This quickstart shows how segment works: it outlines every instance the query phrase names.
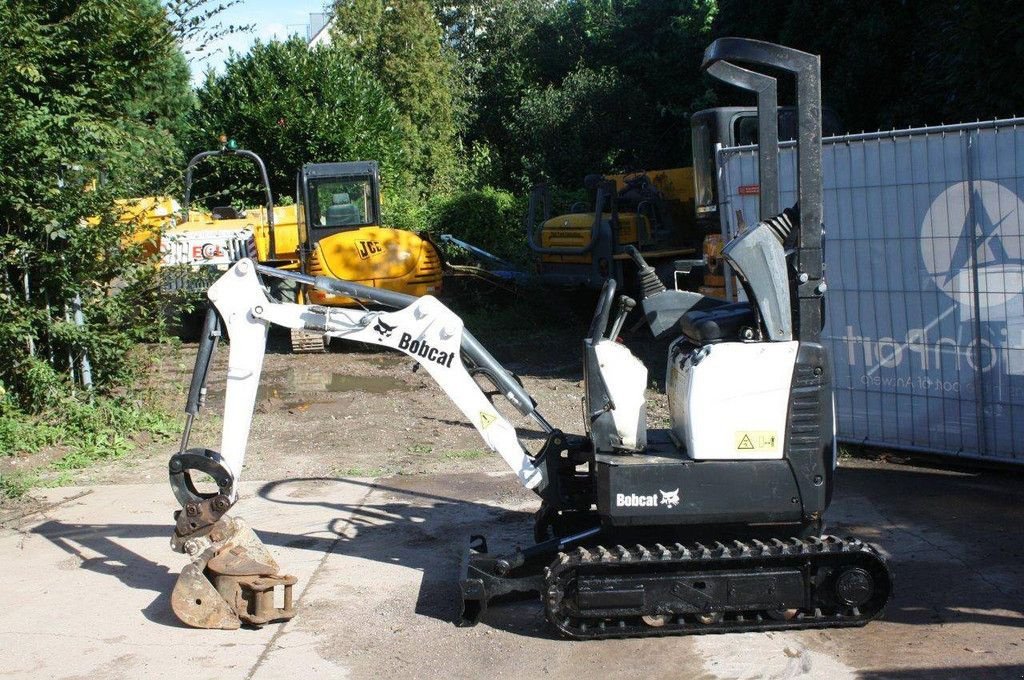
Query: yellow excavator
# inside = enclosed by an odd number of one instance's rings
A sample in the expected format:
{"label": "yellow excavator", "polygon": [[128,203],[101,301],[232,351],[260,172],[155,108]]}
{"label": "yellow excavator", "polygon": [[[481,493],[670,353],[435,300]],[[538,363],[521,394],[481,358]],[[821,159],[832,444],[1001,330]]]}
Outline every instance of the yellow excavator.
{"label": "yellow excavator", "polygon": [[[178,241],[172,248],[177,257],[169,257],[171,250],[165,248],[165,264],[186,263],[195,268],[213,265],[219,271],[240,259],[253,256],[261,263],[314,276],[325,275],[416,296],[439,293],[442,286],[442,264],[439,249],[427,238],[408,231],[381,226],[380,170],[376,161],[364,161],[305,164],[297,174],[295,204],[275,208],[265,166],[258,154],[234,147],[229,141],[221,150],[204,152],[193,158],[186,170],[184,212],[185,220],[165,234],[165,242]],[[244,211],[230,206],[214,207],[208,212],[188,211],[194,167],[204,159],[220,156],[244,157],[254,161],[264,189],[265,211]],[[279,300],[329,306],[358,306],[357,300],[301,287],[272,291]],[[297,352],[325,351],[322,333],[293,332],[292,349]]]}
{"label": "yellow excavator", "polygon": [[634,265],[628,253],[630,247],[635,248],[657,270],[667,269],[666,275],[695,266],[700,262],[693,259],[700,250],[703,235],[695,229],[692,167],[614,175],[589,175],[585,180],[585,186],[594,198],[593,207],[578,203],[565,214],[552,216],[548,191],[544,184],[535,186],[530,196],[526,226],[529,245],[539,257],[537,268],[541,280],[551,284],[573,287],[600,288],[609,277],[628,287],[634,277],[627,275]]}
{"label": "yellow excavator", "polygon": [[[593,207],[577,203],[565,214],[552,216],[547,190],[543,184],[533,187],[525,227],[531,249],[540,257],[537,266],[541,281],[556,285],[599,289],[609,277],[615,279],[620,288],[631,285],[635,269],[628,249],[635,248],[669,286],[673,284],[714,298],[726,298],[726,276],[720,261],[724,245],[719,221],[716,170],[716,148],[757,144],[760,124],[756,107],[718,107],[693,113],[691,120],[693,166],[620,175],[589,175],[584,182],[594,200]],[[795,139],[797,125],[795,107],[777,107],[779,139]],[[841,134],[843,124],[833,110],[822,107],[824,135]],[[740,188],[758,194],[757,183]]]}

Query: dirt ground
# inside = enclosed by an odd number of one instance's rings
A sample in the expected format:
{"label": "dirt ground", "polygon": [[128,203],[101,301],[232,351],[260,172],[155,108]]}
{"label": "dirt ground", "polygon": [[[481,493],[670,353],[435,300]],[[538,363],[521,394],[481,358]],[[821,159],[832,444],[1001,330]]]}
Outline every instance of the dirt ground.
{"label": "dirt ground", "polygon": [[[500,458],[487,452],[479,435],[424,371],[417,371],[415,362],[404,355],[337,340],[327,354],[292,355],[284,333],[273,333],[264,365],[244,474],[246,478],[267,480],[297,476],[355,476],[409,475],[445,472],[494,471],[507,469]],[[581,337],[585,333],[589,308],[586,299],[552,325],[548,307],[542,311],[543,325],[534,326],[519,305],[512,308],[509,328],[502,327],[502,319],[471,313],[466,322],[481,321],[483,329],[475,334],[504,366],[519,376],[549,422],[566,431],[582,431]],[[178,442],[141,442],[131,457],[76,472],[75,483],[136,483],[160,479],[165,473],[166,460]],[[176,350],[164,346],[147,348],[155,358],[151,378],[155,399],[167,412],[182,413],[197,345],[185,344]],[[195,425],[190,445],[219,449],[227,350],[220,346],[210,373],[208,402]],[[651,341],[637,340],[637,347],[651,356],[648,423],[663,428],[668,422],[667,402],[662,392],[665,347]],[[537,424],[525,419],[500,398],[494,403],[530,441],[540,442]]]}
{"label": "dirt ground", "polygon": [[[360,349],[297,357],[283,351],[283,338],[275,337],[265,367],[244,476],[249,482],[236,510],[254,525],[282,563],[300,577],[300,616],[288,624],[227,633],[181,629],[168,611],[167,594],[184,560],[165,547],[174,503],[166,484],[166,461],[177,442],[143,443],[135,455],[78,472],[75,488],[43,491],[0,524],[0,558],[23,584],[0,616],[0,649],[0,677],[275,677],[298,672],[317,677],[525,677],[860,678],[1024,678],[1024,477],[1012,472],[967,470],[854,456],[842,459],[829,530],[868,539],[890,558],[896,575],[896,592],[883,620],[855,629],[578,643],[559,640],[545,623],[539,601],[492,608],[477,628],[455,628],[459,559],[468,533],[486,533],[497,550],[528,542],[536,498],[520,489],[499,457],[486,453],[476,433],[424,373],[413,372],[411,359]],[[563,325],[505,330],[492,321],[479,336],[501,362],[520,376],[552,425],[578,432],[581,422],[580,315],[567,315]],[[196,346],[155,349],[154,385],[170,409],[182,405]],[[209,403],[194,432],[193,445],[218,448],[225,352],[213,365]],[[642,341],[631,345],[651,362],[649,423],[667,425],[667,408],[661,393],[664,348]],[[54,663],[52,640],[62,640],[75,661]],[[67,635],[49,632],[57,615],[68,621]]]}

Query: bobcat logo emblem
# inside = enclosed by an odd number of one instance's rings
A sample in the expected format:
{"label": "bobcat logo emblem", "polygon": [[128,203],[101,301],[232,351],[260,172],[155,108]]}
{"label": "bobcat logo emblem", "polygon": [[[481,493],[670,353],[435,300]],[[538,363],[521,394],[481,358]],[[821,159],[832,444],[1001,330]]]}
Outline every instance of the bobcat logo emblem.
{"label": "bobcat logo emblem", "polygon": [[680,503],[679,496],[679,489],[668,492],[659,489],[661,496],[660,504],[665,506],[667,508],[671,508],[676,506]]}
{"label": "bobcat logo emblem", "polygon": [[392,325],[387,324],[378,318],[373,328],[381,338],[386,338],[391,336],[396,327]]}

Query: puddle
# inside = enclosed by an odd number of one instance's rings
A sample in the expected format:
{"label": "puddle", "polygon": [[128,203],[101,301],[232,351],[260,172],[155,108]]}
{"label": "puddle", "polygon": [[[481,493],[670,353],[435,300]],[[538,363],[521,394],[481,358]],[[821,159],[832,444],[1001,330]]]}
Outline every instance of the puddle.
{"label": "puddle", "polygon": [[[324,374],[318,372],[286,370],[266,371],[257,390],[256,403],[261,404],[269,401],[284,400],[286,410],[304,411],[314,403],[325,403],[316,399],[315,395],[324,393],[361,392],[381,394],[393,391],[406,391],[411,388],[407,383],[396,377],[386,375],[372,376],[356,376],[333,372],[326,384]],[[224,399],[224,385],[219,385],[209,390],[209,397],[220,400]]]}
{"label": "puddle", "polygon": [[409,386],[403,380],[390,376],[355,376],[338,373],[333,373],[329,381],[325,386],[326,391],[335,393],[339,392],[358,391],[380,394],[397,390],[408,390]]}

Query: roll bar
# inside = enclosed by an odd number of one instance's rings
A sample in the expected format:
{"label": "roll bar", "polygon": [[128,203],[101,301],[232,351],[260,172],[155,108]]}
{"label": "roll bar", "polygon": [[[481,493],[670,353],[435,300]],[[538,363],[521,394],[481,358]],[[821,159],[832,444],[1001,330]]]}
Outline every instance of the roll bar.
{"label": "roll bar", "polygon": [[[818,56],[790,48],[752,39],[726,37],[715,40],[705,51],[702,69],[708,71],[718,62],[740,63],[780,70],[795,75],[798,119],[797,158],[800,223],[796,265],[800,280],[797,289],[799,301],[799,339],[816,342],[820,337],[823,318],[822,297],[824,293],[823,226],[823,207],[820,60]],[[767,121],[759,106],[759,126],[762,131]],[[735,77],[735,70],[726,67],[728,77]],[[771,114],[772,125],[777,125],[777,112]],[[762,213],[761,218],[766,219],[774,215]],[[765,147],[759,143],[759,152]],[[761,163],[760,169],[768,164]]]}
{"label": "roll bar", "polygon": [[717,61],[707,66],[707,72],[719,80],[745,90],[755,92],[757,96],[758,124],[758,163],[760,219],[766,219],[779,213],[778,154],[778,134],[777,113],[778,107],[777,80],[773,77],[745,69],[726,61]]}
{"label": "roll bar", "polygon": [[193,173],[195,167],[201,162],[209,158],[217,156],[240,156],[248,158],[254,162],[258,168],[263,186],[266,201],[267,221],[269,233],[270,259],[276,259],[276,245],[274,223],[274,205],[268,176],[264,162],[256,153],[243,149],[232,149],[224,148],[219,150],[199,152],[190,160],[186,169],[184,193],[182,208],[183,212],[183,221],[187,221],[191,196]]}

